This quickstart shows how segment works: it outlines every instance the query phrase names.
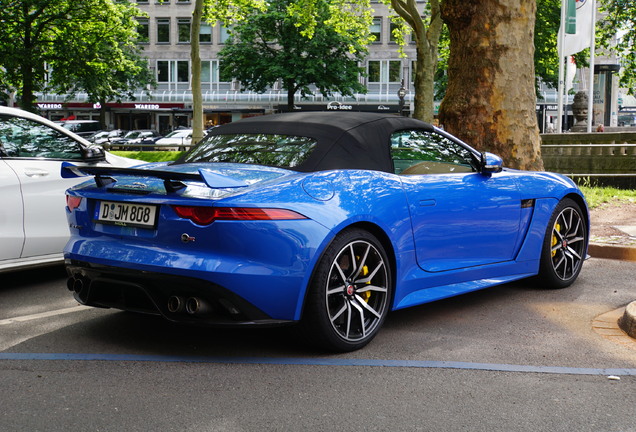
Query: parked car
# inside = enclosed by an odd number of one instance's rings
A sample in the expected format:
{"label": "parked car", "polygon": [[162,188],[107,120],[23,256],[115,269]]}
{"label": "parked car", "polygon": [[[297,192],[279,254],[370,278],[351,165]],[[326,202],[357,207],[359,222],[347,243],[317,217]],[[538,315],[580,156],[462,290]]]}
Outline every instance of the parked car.
{"label": "parked car", "polygon": [[157,140],[155,144],[155,149],[160,150],[181,151],[186,150],[192,144],[192,139],[193,129],[178,129],[169,133],[164,137]]}
{"label": "parked car", "polygon": [[157,131],[148,129],[142,130],[133,130],[126,133],[123,137],[119,138],[110,139],[109,149],[138,151],[141,150],[153,150],[154,148],[153,144],[162,137]]}
{"label": "parked car", "polygon": [[66,120],[59,123],[65,128],[69,130],[75,133],[75,134],[86,138],[92,135],[97,131],[101,130],[100,122],[92,120]]}
{"label": "parked car", "polygon": [[563,288],[575,282],[586,256],[589,234],[589,213],[582,193],[570,179],[558,174],[504,169],[500,157],[478,151],[444,131],[417,120],[390,114],[326,113],[294,113],[255,117],[216,127],[204,140],[174,163],[149,165],[139,169],[65,167],[69,175],[94,175],[96,180],[67,190],[67,212],[73,235],[65,249],[69,287],[81,304],[157,314],[175,322],[215,325],[267,325],[300,323],[307,339],[331,350],[346,351],[361,348],[377,334],[388,312],[536,275],[538,288]]}
{"label": "parked car", "polygon": [[142,162],[115,156],[98,147],[91,146],[87,141],[59,125],[33,114],[17,109],[0,106],[0,203],[0,272],[37,266],[63,263],[62,250],[69,237],[69,229],[64,210],[65,190],[78,183],[81,179],[62,179],[60,171],[62,162],[71,161],[81,166],[113,166],[128,167]]}
{"label": "parked car", "polygon": [[119,128],[114,130],[104,131],[98,131],[93,135],[86,139],[94,144],[99,145],[103,147],[108,150],[109,149],[111,140],[115,140],[121,138],[128,132]]}

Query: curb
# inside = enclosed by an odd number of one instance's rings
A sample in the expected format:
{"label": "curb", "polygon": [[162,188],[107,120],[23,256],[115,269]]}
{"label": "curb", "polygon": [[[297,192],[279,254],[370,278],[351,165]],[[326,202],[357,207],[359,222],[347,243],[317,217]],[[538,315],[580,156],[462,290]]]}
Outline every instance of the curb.
{"label": "curb", "polygon": [[631,302],[633,303],[628,304],[622,316],[618,321],[619,327],[632,338],[636,338],[636,302]]}
{"label": "curb", "polygon": [[594,243],[590,243],[588,247],[588,254],[595,258],[600,258],[621,260],[628,261],[636,261],[636,247],[629,247]]}

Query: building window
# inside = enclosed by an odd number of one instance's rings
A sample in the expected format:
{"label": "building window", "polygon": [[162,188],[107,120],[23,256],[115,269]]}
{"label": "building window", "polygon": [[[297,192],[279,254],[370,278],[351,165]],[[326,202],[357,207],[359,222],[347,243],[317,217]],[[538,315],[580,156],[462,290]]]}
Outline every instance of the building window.
{"label": "building window", "polygon": [[230,36],[231,26],[229,27],[224,26],[226,25],[221,24],[220,27],[220,38],[219,43],[223,44],[226,43]]}
{"label": "building window", "polygon": [[376,38],[373,41],[375,44],[382,43],[382,18],[380,17],[374,17],[370,29],[370,34]]}
{"label": "building window", "polygon": [[157,44],[170,44],[170,18],[157,18],[156,22],[157,24]]}
{"label": "building window", "polygon": [[222,66],[223,66],[221,62],[219,62],[219,82],[225,82],[225,83],[234,81],[233,80],[233,77],[225,72],[223,71]]}
{"label": "building window", "polygon": [[190,43],[191,22],[190,18],[178,18],[177,21],[178,39],[178,43]]}
{"label": "building window", "polygon": [[157,83],[185,83],[189,82],[189,62],[185,60],[157,60]]}
{"label": "building window", "polygon": [[221,82],[220,79],[219,60],[207,60],[201,62],[202,66],[201,71],[201,83],[217,83]]}
{"label": "building window", "polygon": [[138,38],[138,42],[141,43],[148,43],[149,41],[149,20],[146,18],[137,18],[138,25],[137,26]]}
{"label": "building window", "polygon": [[368,83],[401,83],[401,60],[370,60],[368,63]]}
{"label": "building window", "polygon": [[201,24],[199,36],[199,42],[202,43],[207,44],[211,44],[212,42],[212,27],[210,24],[201,22]]}
{"label": "building window", "polygon": [[389,43],[397,43],[397,39],[394,33],[395,31],[399,31],[399,27],[397,23],[392,22],[391,21],[390,26]]}

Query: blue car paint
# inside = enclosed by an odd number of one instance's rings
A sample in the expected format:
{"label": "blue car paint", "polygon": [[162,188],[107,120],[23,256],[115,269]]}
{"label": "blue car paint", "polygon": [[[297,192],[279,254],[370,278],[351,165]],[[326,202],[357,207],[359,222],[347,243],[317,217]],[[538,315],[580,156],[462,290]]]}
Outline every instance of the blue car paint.
{"label": "blue car paint", "polygon": [[[483,288],[536,274],[546,225],[557,203],[568,193],[580,194],[570,181],[547,173],[522,174],[512,171],[500,176],[507,192],[499,202],[496,194],[492,196],[493,207],[485,213],[494,218],[502,208],[513,216],[503,221],[491,220],[488,237],[475,233],[466,243],[473,250],[451,268],[444,268],[444,261],[425,255],[418,257],[413,231],[423,227],[413,225],[411,214],[439,208],[443,211],[434,219],[436,228],[450,234],[455,250],[459,250],[463,238],[461,229],[453,231],[444,215],[454,209],[441,207],[446,198],[455,203],[475,201],[473,184],[463,176],[458,177],[454,191],[445,190],[440,184],[454,174],[409,177],[380,172],[345,170],[304,174],[278,169],[255,169],[251,174],[242,167],[242,180],[250,183],[250,174],[255,184],[245,188],[235,188],[219,198],[208,200],[187,196],[171,196],[161,192],[163,183],[145,178],[150,194],[140,197],[133,195],[112,195],[109,199],[130,202],[139,201],[161,205],[159,220],[162,228],[160,242],[154,230],[94,224],[95,200],[105,198],[102,191],[85,183],[70,190],[68,194],[86,197],[79,209],[69,214],[72,236],[65,250],[65,258],[146,271],[201,278],[228,288],[276,319],[297,320],[301,317],[303,303],[313,270],[325,249],[338,232],[356,223],[372,224],[385,233],[395,254],[395,289],[392,309],[399,309]],[[168,204],[267,207],[286,208],[307,216],[307,220],[237,222],[217,221],[208,227],[199,227],[189,221],[178,218]],[[423,182],[435,185],[413,204],[408,198],[416,177],[426,177]],[[506,234],[505,249],[492,248],[487,262],[474,259],[479,251],[495,245],[498,230]],[[521,210],[513,201],[524,198],[536,199],[534,208]],[[224,175],[234,170],[230,163],[213,169]],[[185,246],[179,239],[184,232],[197,239]],[[490,180],[481,174],[473,174],[471,181],[484,183]],[[134,183],[135,179],[120,178],[117,184]],[[469,212],[465,217],[469,227],[473,221]],[[441,236],[437,247],[444,247]],[[197,169],[190,166],[181,170]]]}

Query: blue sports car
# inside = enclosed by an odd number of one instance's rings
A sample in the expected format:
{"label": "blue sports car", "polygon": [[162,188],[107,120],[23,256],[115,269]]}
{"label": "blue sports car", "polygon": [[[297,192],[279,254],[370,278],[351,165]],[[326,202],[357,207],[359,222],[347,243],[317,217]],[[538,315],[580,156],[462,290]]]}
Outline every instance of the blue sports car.
{"label": "blue sports car", "polygon": [[571,180],[558,174],[505,169],[499,156],[479,152],[439,128],[414,119],[392,115],[328,112],[280,114],[250,118],[219,127],[176,162],[149,164],[134,168],[64,166],[65,177],[92,175],[92,179],[67,191],[67,213],[72,237],[64,249],[70,289],[81,304],[161,315],[174,322],[223,326],[299,324],[306,336],[328,350],[347,351],[361,348],[377,334],[388,312],[528,277],[536,277],[537,287],[562,288],[574,283],[586,256],[589,234],[589,215],[583,195]]}

